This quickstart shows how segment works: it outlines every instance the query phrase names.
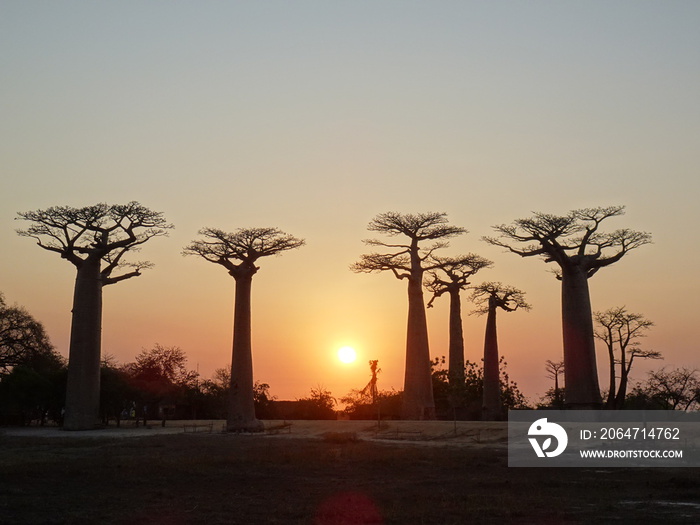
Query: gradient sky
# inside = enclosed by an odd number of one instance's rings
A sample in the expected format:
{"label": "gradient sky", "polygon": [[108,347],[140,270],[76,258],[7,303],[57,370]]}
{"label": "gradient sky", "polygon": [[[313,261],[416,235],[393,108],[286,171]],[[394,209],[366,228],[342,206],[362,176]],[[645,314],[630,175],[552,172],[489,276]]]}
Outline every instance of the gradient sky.
{"label": "gradient sky", "polygon": [[[274,226],[307,240],[307,247],[262,262],[253,283],[253,348],[256,379],[269,383],[273,395],[291,400],[322,384],[338,397],[369,382],[368,359],[380,359],[380,388],[402,388],[407,303],[405,284],[388,275],[353,274],[348,268],[365,250],[366,225],[377,213],[441,211],[470,234],[454,239],[443,255],[474,252],[496,261],[495,268],[478,274],[475,281],[496,280],[524,289],[534,310],[499,316],[500,347],[513,378],[532,401],[550,387],[543,362],[562,359],[558,283],[542,260],[523,259],[480,241],[494,226],[541,211],[559,214],[581,207],[627,205],[627,215],[609,221],[608,230],[625,227],[652,232],[654,241],[598,273],[590,282],[594,310],[624,305],[657,323],[643,345],[664,352],[665,361],[638,364],[633,378],[658,365],[700,367],[697,339],[700,287],[697,271],[700,177],[700,3],[685,1],[440,1],[268,2],[170,1],[1,1],[0,11],[0,288],[9,303],[20,303],[44,323],[57,350],[67,356],[74,267],[15,234],[17,212],[62,205],[138,202],[163,213],[177,227],[168,238],[152,239],[138,256],[157,265],[142,276],[104,289],[103,351],[125,362],[156,343],[181,346],[205,378],[230,362],[233,280],[221,267],[179,253],[203,226],[232,231],[239,227]],[[447,355],[447,297],[428,312],[432,356]],[[467,360],[481,359],[485,318],[464,315]],[[334,354],[341,345],[353,345],[360,355],[355,365],[341,365]],[[599,352],[599,370],[605,374],[604,354]]]}

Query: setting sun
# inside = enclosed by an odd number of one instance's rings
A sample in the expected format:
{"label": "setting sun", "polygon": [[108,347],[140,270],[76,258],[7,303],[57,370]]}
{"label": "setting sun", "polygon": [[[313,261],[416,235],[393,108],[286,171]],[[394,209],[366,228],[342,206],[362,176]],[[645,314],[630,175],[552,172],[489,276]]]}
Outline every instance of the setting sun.
{"label": "setting sun", "polygon": [[356,359],[356,352],[353,348],[348,346],[344,346],[339,349],[337,353],[340,361],[344,363],[353,363]]}

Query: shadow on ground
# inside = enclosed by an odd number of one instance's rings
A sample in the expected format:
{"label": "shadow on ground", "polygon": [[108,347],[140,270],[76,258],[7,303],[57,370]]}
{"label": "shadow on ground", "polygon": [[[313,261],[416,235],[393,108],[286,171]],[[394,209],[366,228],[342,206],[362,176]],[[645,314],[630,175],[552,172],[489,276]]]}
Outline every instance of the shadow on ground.
{"label": "shadow on ground", "polygon": [[507,467],[507,449],[494,430],[492,441],[430,436],[445,434],[439,425],[413,423],[422,428],[402,427],[395,438],[381,435],[393,428],[371,431],[372,422],[325,422],[345,425],[293,422],[290,432],[239,435],[202,431],[190,432],[171,426],[145,434],[123,429],[104,436],[105,431],[76,433],[31,431],[20,436],[6,430],[0,437],[0,523],[92,523],[129,524],[138,522],[161,524],[419,524],[510,523],[527,524],[642,523],[700,523],[700,472],[696,469],[532,469]]}

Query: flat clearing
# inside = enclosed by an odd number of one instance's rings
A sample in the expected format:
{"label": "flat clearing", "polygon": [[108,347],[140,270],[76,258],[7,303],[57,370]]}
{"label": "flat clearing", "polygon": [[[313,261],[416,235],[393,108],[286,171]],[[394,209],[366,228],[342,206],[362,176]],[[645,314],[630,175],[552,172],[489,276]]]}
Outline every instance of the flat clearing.
{"label": "flat clearing", "polygon": [[185,428],[190,422],[168,422],[167,427],[104,429],[87,433],[35,428],[0,430],[0,523],[215,524],[434,524],[497,523],[542,524],[627,523],[700,523],[700,469],[582,469],[508,468],[504,423],[458,422],[456,432],[453,422],[390,422],[378,432],[376,421],[293,421],[291,429],[282,422],[266,422],[271,432],[257,435],[221,434],[221,422],[213,422],[212,433],[207,427]]}
{"label": "flat clearing", "polygon": [[[466,421],[453,422],[443,421],[382,421],[381,426],[375,421],[338,421],[334,420],[314,421],[305,420],[289,421],[265,421],[266,434],[294,438],[321,438],[328,433],[356,433],[358,438],[365,440],[393,440],[460,445],[480,442],[507,445],[507,422],[488,422]],[[112,426],[85,432],[67,432],[55,427],[25,427],[0,429],[0,435],[29,437],[76,438],[120,438],[185,433],[200,433],[204,432],[219,433],[225,428],[225,422],[220,420],[166,421],[164,428],[159,421],[150,421],[146,427],[142,425],[136,427],[133,421],[123,422],[121,427]]]}

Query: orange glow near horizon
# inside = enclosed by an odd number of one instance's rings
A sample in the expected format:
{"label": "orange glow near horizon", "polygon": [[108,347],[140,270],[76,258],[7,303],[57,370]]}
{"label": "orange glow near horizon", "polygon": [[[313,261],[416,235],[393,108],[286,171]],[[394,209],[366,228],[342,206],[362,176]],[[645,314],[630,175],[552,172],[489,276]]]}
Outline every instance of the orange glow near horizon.
{"label": "orange glow near horizon", "polygon": [[[468,230],[435,253],[440,256],[474,253],[493,261],[494,267],[478,272],[472,284],[496,280],[523,290],[533,310],[498,313],[499,353],[507,360],[509,376],[534,405],[552,386],[544,362],[562,360],[561,286],[542,259],[524,258],[480,240],[494,234],[493,226],[542,213],[562,215],[579,208],[625,204],[627,215],[604,222],[605,233],[622,228],[651,232],[655,241],[595,274],[590,281],[591,305],[596,312],[623,305],[655,322],[643,348],[663,352],[664,361],[635,359],[631,380],[642,381],[650,369],[700,366],[697,323],[700,299],[694,224],[700,222],[697,137],[700,133],[697,56],[699,3],[644,3],[631,20],[626,8],[611,9],[602,19],[595,4],[565,5],[553,10],[547,3],[510,4],[506,18],[501,3],[443,2],[439,10],[421,2],[404,5],[399,19],[390,3],[282,3],[228,2],[180,3],[164,17],[159,7],[135,10],[133,3],[98,3],[86,11],[53,3],[7,2],[0,4],[5,104],[0,134],[3,175],[0,179],[0,289],[8,303],[21,305],[43,324],[57,351],[68,357],[75,267],[14,231],[28,226],[15,213],[52,207],[138,201],[176,225],[168,237],[151,240],[125,262],[150,261],[155,265],[139,277],[104,288],[102,352],[124,365],[155,344],[180,347],[204,380],[231,366],[235,280],[221,267],[181,253],[202,228],[276,227],[307,242],[302,248],[261,260],[252,284],[252,342],[254,379],[270,385],[270,394],[283,401],[303,398],[320,385],[338,398],[370,382],[369,360],[380,361],[379,391],[404,389],[407,325],[407,284],[390,273],[356,274],[349,267],[364,254],[380,250],[362,239],[390,239],[366,228],[378,213],[446,212],[450,224]],[[443,295],[426,312],[431,359],[449,355],[449,298]],[[473,314],[467,290],[461,295],[465,360],[481,365],[486,318]],[[599,344],[597,356],[601,387],[607,385],[607,351]],[[336,353],[345,345],[356,349],[356,361],[343,364]]]}

